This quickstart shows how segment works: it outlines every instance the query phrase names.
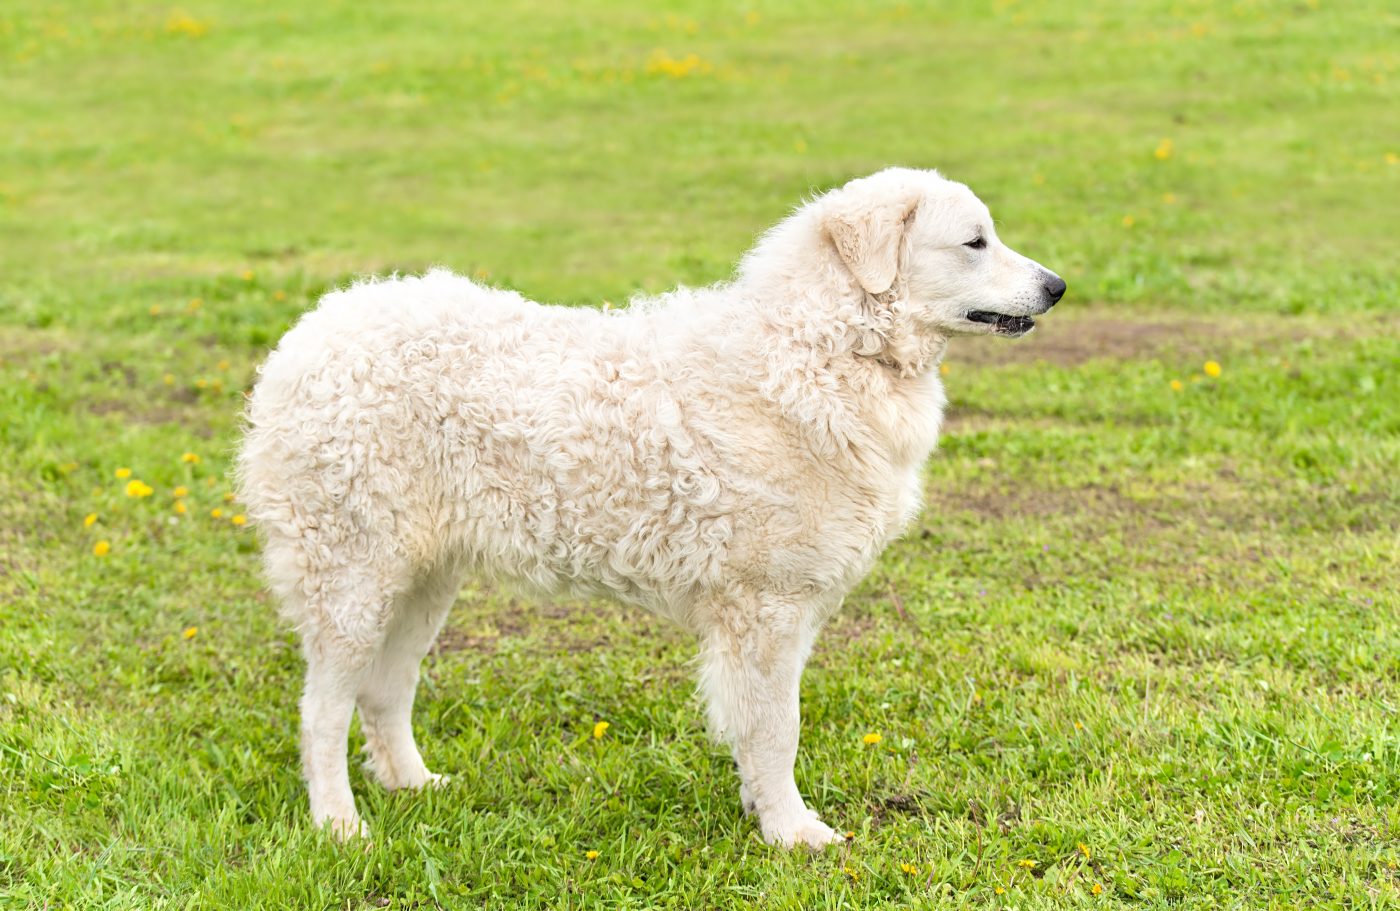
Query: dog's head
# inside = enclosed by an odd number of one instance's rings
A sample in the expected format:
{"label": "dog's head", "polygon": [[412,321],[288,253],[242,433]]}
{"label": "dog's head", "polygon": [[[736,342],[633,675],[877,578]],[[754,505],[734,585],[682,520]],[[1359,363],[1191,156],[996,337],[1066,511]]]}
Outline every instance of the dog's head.
{"label": "dog's head", "polygon": [[988,208],[964,185],[945,179],[932,170],[892,168],[852,181],[820,198],[822,227],[842,261],[874,307],[899,304],[914,333],[943,335],[994,334],[1017,338],[1034,328],[1034,316],[1045,313],[1061,299],[1067,286],[1059,276],[1009,248],[998,240]]}

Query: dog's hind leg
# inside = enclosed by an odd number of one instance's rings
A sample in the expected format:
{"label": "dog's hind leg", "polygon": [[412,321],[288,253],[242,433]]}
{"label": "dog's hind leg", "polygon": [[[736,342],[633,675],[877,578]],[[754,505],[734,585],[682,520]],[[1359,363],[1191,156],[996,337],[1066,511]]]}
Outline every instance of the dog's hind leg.
{"label": "dog's hind leg", "polygon": [[732,746],[741,779],[741,799],[747,811],[757,813],[764,840],[775,845],[820,848],[836,840],[836,833],[807,808],[795,784],[794,769],[799,736],[799,679],[815,634],[797,606],[761,602],[725,608],[705,642],[702,657],[701,686],[708,700],[712,727]]}
{"label": "dog's hind leg", "polygon": [[411,717],[421,664],[438,633],[458,592],[460,575],[456,567],[441,567],[422,578],[405,596],[395,611],[379,650],[358,689],[357,700],[371,770],[386,789],[416,789],[441,779],[428,771],[414,740]]}
{"label": "dog's hind leg", "polygon": [[317,825],[328,828],[340,839],[369,834],[357,813],[348,777],[347,758],[347,737],[355,702],[355,694],[369,666],[370,650],[357,648],[318,626],[303,631],[303,645],[307,666],[304,692],[301,702],[301,744],[303,771],[307,782],[312,818]]}
{"label": "dog's hind leg", "polygon": [[299,617],[306,668],[305,688],[301,703],[301,750],[313,820],[341,839],[368,834],[356,811],[348,777],[347,738],[358,695],[402,600],[401,592],[408,586],[386,568],[399,566],[396,561],[386,559],[377,564],[340,565],[314,574],[300,586],[313,592],[309,597],[289,599],[292,614]]}

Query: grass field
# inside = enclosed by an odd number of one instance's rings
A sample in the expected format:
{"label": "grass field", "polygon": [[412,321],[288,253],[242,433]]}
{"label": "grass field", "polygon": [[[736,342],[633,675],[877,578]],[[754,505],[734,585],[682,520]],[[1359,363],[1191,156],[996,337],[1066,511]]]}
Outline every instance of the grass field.
{"label": "grass field", "polygon": [[[0,906],[43,908],[359,908],[1384,907],[1400,906],[1400,370],[1400,92],[1399,13],[1387,2],[816,3],[682,4],[660,12],[614,2],[483,4],[422,0],[393,4],[11,0],[0,9],[0,560]],[[376,837],[367,849],[338,847],[309,826],[295,740],[300,657],[260,586],[254,537],[227,492],[242,396],[267,348],[320,292],[364,272],[445,264],[542,299],[584,304],[724,277],[753,237],[809,192],[891,163],[941,167],[987,199],[1009,244],[1062,272],[1071,294],[1028,340],[956,343],[948,358],[949,432],[928,470],[928,509],[851,598],[820,644],[805,679],[799,786],[850,842],[818,856],[769,849],[741,813],[729,757],[706,740],[681,633],[608,603],[533,605],[481,586],[465,590],[419,690],[418,731],[429,764],[453,783],[427,796],[386,795],[355,770],[355,790]]]}

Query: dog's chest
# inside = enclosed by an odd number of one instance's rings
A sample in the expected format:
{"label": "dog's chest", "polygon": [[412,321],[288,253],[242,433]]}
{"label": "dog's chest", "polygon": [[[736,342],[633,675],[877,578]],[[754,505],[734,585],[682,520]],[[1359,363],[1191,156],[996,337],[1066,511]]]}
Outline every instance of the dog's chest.
{"label": "dog's chest", "polygon": [[852,479],[854,499],[869,504],[867,527],[872,547],[871,560],[901,534],[922,510],[924,466],[936,447],[946,400],[941,385],[936,376],[928,376],[902,390],[885,404],[881,437],[883,449]]}
{"label": "dog's chest", "polygon": [[931,372],[897,388],[883,404],[882,436],[888,447],[889,459],[907,484],[911,473],[916,483],[928,458],[936,447],[946,404],[946,396],[936,372]]}

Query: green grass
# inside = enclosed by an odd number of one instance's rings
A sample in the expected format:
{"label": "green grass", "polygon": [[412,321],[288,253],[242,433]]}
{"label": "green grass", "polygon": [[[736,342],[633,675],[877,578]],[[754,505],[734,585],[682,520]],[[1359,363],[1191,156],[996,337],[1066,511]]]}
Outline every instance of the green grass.
{"label": "green grass", "polygon": [[[883,3],[686,4],[666,13],[601,2],[558,4],[192,2],[181,8],[100,0],[14,0],[0,16],[0,512],[0,905],[39,908],[819,907],[1393,907],[1400,903],[1400,553],[1400,318],[1394,199],[1400,194],[1400,16],[1386,3]],[[535,604],[482,586],[465,590],[419,692],[418,730],[429,764],[454,780],[432,795],[386,795],[355,772],[355,790],[376,837],[368,849],[335,846],[308,825],[295,741],[299,655],[260,586],[254,541],[223,497],[242,393],[267,348],[320,291],[362,272],[446,264],[545,299],[584,303],[723,278],[754,236],[809,192],[891,163],[941,167],[989,200],[1008,242],[1067,276],[1070,298],[1024,343],[957,343],[948,357],[949,432],[929,468],[928,510],[853,595],[818,647],[806,679],[799,785],[850,843],[817,856],[768,849],[740,813],[729,758],[705,739],[684,636],[634,611],[607,604]],[[127,498],[119,467],[155,488],[150,498]]]}

